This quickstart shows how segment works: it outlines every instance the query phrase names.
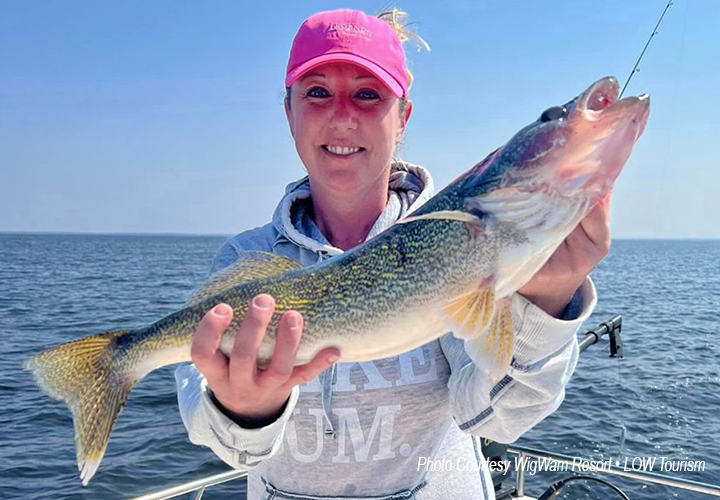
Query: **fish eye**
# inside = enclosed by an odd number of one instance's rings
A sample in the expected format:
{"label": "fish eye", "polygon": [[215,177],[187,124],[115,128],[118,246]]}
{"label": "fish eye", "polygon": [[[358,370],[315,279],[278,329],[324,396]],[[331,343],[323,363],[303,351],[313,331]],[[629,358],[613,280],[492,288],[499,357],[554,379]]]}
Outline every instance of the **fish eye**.
{"label": "fish eye", "polygon": [[569,110],[564,106],[555,106],[550,108],[549,108],[542,113],[539,120],[542,122],[547,122],[560,119],[566,116]]}

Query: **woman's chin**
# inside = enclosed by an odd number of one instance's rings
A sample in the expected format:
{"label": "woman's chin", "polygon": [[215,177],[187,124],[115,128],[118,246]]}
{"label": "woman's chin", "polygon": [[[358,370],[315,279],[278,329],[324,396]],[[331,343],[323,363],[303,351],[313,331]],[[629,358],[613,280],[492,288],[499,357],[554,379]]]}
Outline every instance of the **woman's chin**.
{"label": "woman's chin", "polygon": [[329,189],[334,192],[341,193],[349,193],[356,192],[363,184],[362,180],[358,174],[357,171],[348,169],[340,169],[327,172],[322,176],[322,183]]}

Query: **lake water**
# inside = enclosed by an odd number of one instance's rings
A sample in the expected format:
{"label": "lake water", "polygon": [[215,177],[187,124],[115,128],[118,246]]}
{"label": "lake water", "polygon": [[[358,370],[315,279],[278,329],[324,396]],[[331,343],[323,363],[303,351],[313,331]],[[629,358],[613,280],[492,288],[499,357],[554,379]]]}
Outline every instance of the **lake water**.
{"label": "lake water", "polygon": [[[77,474],[71,416],[65,406],[44,396],[21,367],[24,359],[43,348],[105,330],[137,327],[175,311],[202,280],[224,237],[99,235],[42,235],[0,234],[0,430],[0,498],[65,499],[125,499],[228,469],[210,451],[190,444],[178,413],[172,367],[163,368],[143,380],[133,392],[115,428],[105,459],[89,487],[82,488]],[[560,409],[523,437],[517,444],[597,460],[663,456],[675,460],[705,461],[704,472],[671,472],[671,476],[720,484],[720,373],[718,340],[720,313],[720,241],[616,241],[610,254],[593,273],[601,300],[586,327],[591,328],[617,314],[623,315],[625,359],[609,359],[607,340],[584,352]],[[705,499],[705,495],[673,492],[665,488],[611,479],[635,499]],[[238,482],[208,490],[204,499],[244,498],[244,485]],[[538,474],[528,479],[526,491],[539,495],[558,475]]]}

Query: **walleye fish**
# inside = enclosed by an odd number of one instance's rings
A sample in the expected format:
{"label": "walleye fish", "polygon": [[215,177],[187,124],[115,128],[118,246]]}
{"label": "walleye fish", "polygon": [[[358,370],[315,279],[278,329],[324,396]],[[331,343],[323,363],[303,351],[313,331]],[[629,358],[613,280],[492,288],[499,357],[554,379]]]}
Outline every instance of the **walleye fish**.
{"label": "walleye fish", "polygon": [[511,361],[513,349],[513,326],[509,307],[510,297],[537,272],[582,218],[610,191],[645,126],[650,109],[647,95],[618,100],[618,82],[610,76],[592,85],[578,97],[561,106],[550,107],[538,119],[518,132],[509,142],[447,186],[420,209],[370,241],[317,265],[303,268],[293,260],[263,252],[246,252],[233,266],[215,275],[178,311],[150,325],[133,330],[108,331],[49,349],[27,360],[26,369],[32,371],[38,384],[51,396],[67,403],[73,415],[78,466],[82,483],[86,486],[99,467],[113,426],[133,386],[151,371],[169,364],[190,361],[190,345],[198,322],[215,305],[226,302],[234,309],[234,319],[222,338],[220,350],[230,354],[236,331],[253,297],[263,292],[274,296],[277,307],[259,352],[259,365],[266,366],[272,355],[280,315],[292,309],[304,315],[304,329],[296,364],[308,363],[321,349],[333,346],[340,349],[340,362],[360,362],[395,356],[429,342],[450,331],[464,340],[467,354],[492,377],[501,378]]}

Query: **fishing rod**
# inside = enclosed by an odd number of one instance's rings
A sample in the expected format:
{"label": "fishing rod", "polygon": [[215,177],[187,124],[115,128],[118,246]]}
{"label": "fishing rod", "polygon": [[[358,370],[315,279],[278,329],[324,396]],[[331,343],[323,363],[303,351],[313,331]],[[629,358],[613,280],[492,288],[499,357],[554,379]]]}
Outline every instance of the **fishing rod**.
{"label": "fishing rod", "polygon": [[644,55],[654,36],[658,34],[657,30],[666,14],[668,10],[673,4],[673,0],[669,0],[658,21],[646,43],[628,78],[619,95],[619,98],[621,98],[634,74],[639,71],[638,66]]}

